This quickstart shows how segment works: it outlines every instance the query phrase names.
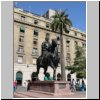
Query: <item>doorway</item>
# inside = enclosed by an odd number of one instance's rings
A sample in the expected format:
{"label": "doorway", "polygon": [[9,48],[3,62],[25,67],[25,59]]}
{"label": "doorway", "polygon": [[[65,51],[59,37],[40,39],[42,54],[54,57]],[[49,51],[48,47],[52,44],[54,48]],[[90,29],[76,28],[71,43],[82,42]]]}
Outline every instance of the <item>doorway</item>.
{"label": "doorway", "polygon": [[71,81],[71,74],[68,74],[67,77],[67,81]]}
{"label": "doorway", "polygon": [[22,83],[23,75],[21,71],[20,71],[16,73],[16,77],[17,85],[20,85],[21,87]]}
{"label": "doorway", "polygon": [[31,76],[31,78],[32,82],[37,80],[37,76],[36,72],[33,72]]}

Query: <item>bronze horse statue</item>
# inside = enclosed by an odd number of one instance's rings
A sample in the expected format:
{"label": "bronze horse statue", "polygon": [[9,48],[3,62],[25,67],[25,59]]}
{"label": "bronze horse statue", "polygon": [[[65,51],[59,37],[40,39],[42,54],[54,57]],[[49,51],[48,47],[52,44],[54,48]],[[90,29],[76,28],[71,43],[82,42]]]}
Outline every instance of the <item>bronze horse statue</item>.
{"label": "bronze horse statue", "polygon": [[[38,77],[39,71],[41,67],[44,68],[44,74],[45,76],[49,65],[52,69],[53,67],[53,80],[57,79],[56,78],[56,69],[58,66],[58,65],[60,58],[58,54],[57,40],[55,39],[53,39],[51,45],[51,47],[50,52],[49,52],[45,54],[47,55],[43,56],[42,55],[38,57],[37,62],[37,73],[36,71]],[[41,63],[41,57],[43,57],[43,60],[41,65],[40,61]]]}

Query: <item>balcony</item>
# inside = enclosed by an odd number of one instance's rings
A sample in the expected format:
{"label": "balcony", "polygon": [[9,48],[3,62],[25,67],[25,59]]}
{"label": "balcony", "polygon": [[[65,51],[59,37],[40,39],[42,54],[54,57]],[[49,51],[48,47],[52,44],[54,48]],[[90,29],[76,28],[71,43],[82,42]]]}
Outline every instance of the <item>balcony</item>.
{"label": "balcony", "polygon": [[68,52],[66,53],[70,53],[70,49],[68,47],[66,51]]}
{"label": "balcony", "polygon": [[32,37],[36,40],[38,40],[38,36],[35,35]]}
{"label": "balcony", "polygon": [[32,56],[37,58],[39,55],[39,53],[37,52],[32,52]]}
{"label": "balcony", "polygon": [[26,33],[21,32],[20,31],[20,36],[23,36],[24,38],[25,34]]}
{"label": "balcony", "polygon": [[[14,21],[19,23],[29,25],[33,27],[39,28],[51,31],[53,30],[51,28],[47,28],[47,27],[42,25],[38,23],[39,24],[34,24],[34,23],[27,20],[23,21],[20,21],[22,20],[18,18],[14,18]],[[57,33],[58,33],[58,32],[57,31]],[[24,35],[24,34],[23,33],[23,35]]]}
{"label": "balcony", "polygon": [[24,40],[23,42],[19,42],[19,45],[24,46]]}
{"label": "balcony", "polygon": [[18,49],[17,52],[17,54],[25,54],[23,49]]}

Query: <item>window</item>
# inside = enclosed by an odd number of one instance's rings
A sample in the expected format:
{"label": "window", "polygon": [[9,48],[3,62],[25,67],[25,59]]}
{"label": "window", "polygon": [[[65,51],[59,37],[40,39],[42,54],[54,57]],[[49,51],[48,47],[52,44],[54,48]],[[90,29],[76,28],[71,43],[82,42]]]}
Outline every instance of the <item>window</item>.
{"label": "window", "polygon": [[57,36],[57,40],[59,41],[60,40],[60,36]]}
{"label": "window", "polygon": [[71,64],[70,59],[69,59],[65,62],[67,62],[67,66],[70,66]]}
{"label": "window", "polygon": [[70,72],[67,76],[67,81],[71,81],[71,75]]}
{"label": "window", "polygon": [[34,36],[38,36],[38,31],[36,30],[34,30]]}
{"label": "window", "polygon": [[24,37],[22,36],[19,37],[19,42],[24,42]]}
{"label": "window", "polygon": [[67,66],[70,66],[70,62],[71,58],[70,57],[70,53],[67,53],[67,57],[66,62],[67,60]]}
{"label": "window", "polygon": [[61,79],[61,74],[59,72],[57,75],[57,80],[60,81]]}
{"label": "window", "polygon": [[86,47],[86,44],[82,42],[82,47]]}
{"label": "window", "polygon": [[67,38],[66,41],[67,44],[71,43],[70,42],[70,38]]}
{"label": "window", "polygon": [[67,42],[68,45],[70,42],[70,40],[65,41]]}
{"label": "window", "polygon": [[86,43],[84,43],[85,48],[86,47]]}
{"label": "window", "polygon": [[46,32],[46,36],[49,36],[51,34],[47,33]]}
{"label": "window", "polygon": [[75,41],[75,46],[77,46],[78,45],[78,41]]}
{"label": "window", "polygon": [[23,26],[20,27],[20,32],[24,33],[25,31],[25,27]]}
{"label": "window", "polygon": [[34,40],[33,43],[35,45],[39,44],[38,43],[37,40]]}
{"label": "window", "polygon": [[71,46],[67,45],[67,52],[70,52],[70,47]]}
{"label": "window", "polygon": [[25,21],[25,16],[21,16],[21,21]]}
{"label": "window", "polygon": [[78,45],[78,41],[75,41],[75,51]]}
{"label": "window", "polygon": [[23,53],[24,51],[23,46],[19,45],[19,47],[18,52]]}
{"label": "window", "polygon": [[50,27],[49,23],[46,23],[46,28],[49,28]]}
{"label": "window", "polygon": [[38,20],[36,18],[34,21],[34,24],[38,24]]}
{"label": "window", "polygon": [[19,49],[23,49],[23,46],[21,45],[19,45]]}
{"label": "window", "polygon": [[83,38],[83,36],[85,35],[81,34],[82,38]]}
{"label": "window", "polygon": [[37,48],[33,48],[32,53],[37,53]]}
{"label": "window", "polygon": [[67,60],[70,60],[70,53],[67,53]]}
{"label": "window", "polygon": [[50,34],[48,33],[47,32],[45,38],[51,39],[50,38]]}
{"label": "window", "polygon": [[23,56],[18,56],[18,63],[23,63]]}
{"label": "window", "polygon": [[37,59],[33,58],[33,65],[36,65],[36,60]]}
{"label": "window", "polygon": [[75,31],[75,36],[77,36],[77,33]]}
{"label": "window", "polygon": [[59,42],[60,39],[60,34],[57,34],[56,37]]}

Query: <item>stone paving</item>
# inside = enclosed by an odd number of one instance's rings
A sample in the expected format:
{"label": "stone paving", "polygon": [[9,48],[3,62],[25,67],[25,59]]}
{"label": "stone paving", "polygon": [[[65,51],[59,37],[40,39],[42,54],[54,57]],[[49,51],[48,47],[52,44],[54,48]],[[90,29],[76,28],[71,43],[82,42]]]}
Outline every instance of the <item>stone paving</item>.
{"label": "stone paving", "polygon": [[69,95],[61,96],[54,96],[46,94],[34,92],[35,91],[29,91],[27,92],[15,92],[14,94],[14,98],[86,98],[86,92],[82,93],[84,92],[75,92]]}

